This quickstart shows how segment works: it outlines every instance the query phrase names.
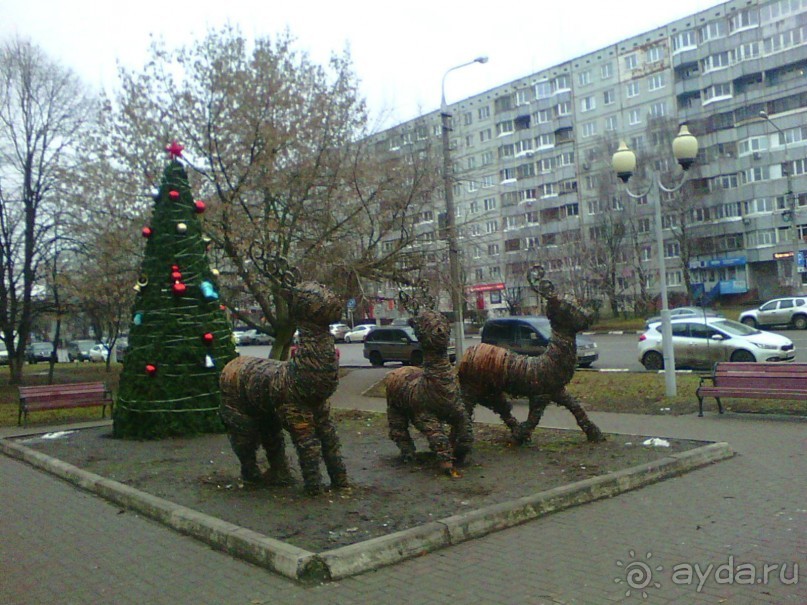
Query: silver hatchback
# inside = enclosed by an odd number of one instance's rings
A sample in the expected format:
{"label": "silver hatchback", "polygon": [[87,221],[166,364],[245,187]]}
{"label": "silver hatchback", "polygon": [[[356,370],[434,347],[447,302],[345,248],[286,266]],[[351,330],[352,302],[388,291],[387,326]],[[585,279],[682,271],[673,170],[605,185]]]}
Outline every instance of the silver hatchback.
{"label": "silver hatchback", "polygon": [[752,327],[786,325],[790,325],[797,329],[807,329],[807,297],[783,297],[766,302],[758,308],[742,312],[739,317],[739,321]]}
{"label": "silver hatchback", "polygon": [[[707,318],[672,319],[672,335],[675,364],[677,368],[711,369],[715,363],[724,361],[741,362],[792,362],[795,358],[795,346],[791,340],[781,335],[756,329],[741,323],[723,318]],[[664,366],[662,344],[661,323],[655,323],[639,337],[638,350],[639,360],[647,370],[661,370]]]}

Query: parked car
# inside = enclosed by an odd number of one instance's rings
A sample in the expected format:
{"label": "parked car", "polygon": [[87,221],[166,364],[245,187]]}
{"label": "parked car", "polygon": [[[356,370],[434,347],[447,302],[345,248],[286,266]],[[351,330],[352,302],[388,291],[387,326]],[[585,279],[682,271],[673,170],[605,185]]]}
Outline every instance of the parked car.
{"label": "parked car", "polygon": [[77,340],[68,342],[67,345],[68,358],[70,362],[77,361],[90,361],[90,349],[98,343],[94,340]]}
{"label": "parked car", "polygon": [[[514,316],[487,320],[483,326],[481,333],[482,342],[511,350],[518,353],[530,356],[537,356],[545,353],[551,338],[551,326],[548,318],[541,316]],[[586,335],[578,334],[576,338],[577,356],[577,366],[585,368],[590,367],[599,357],[596,343]]]}
{"label": "parked car", "polygon": [[249,329],[244,331],[235,333],[241,335],[236,338],[238,339],[236,344],[245,345],[270,345],[274,342],[274,338],[271,336],[255,329]]}
{"label": "parked car", "polygon": [[99,343],[92,346],[89,351],[89,361],[94,362],[106,362],[109,355],[109,347],[105,344]]}
{"label": "parked car", "polygon": [[28,345],[25,352],[26,360],[29,364],[34,364],[40,361],[49,362],[51,355],[53,352],[53,344],[48,342],[35,342]]}
{"label": "parked car", "polygon": [[9,362],[9,358],[8,351],[6,345],[4,341],[0,340],[0,365],[7,365]]}
{"label": "parked car", "polygon": [[744,311],[739,315],[739,321],[749,326],[756,327],[788,325],[800,330],[807,329],[807,297],[786,297],[769,300],[756,309]]}
{"label": "parked car", "polygon": [[[423,361],[423,353],[421,345],[416,336],[413,328],[408,326],[387,326],[374,328],[365,338],[363,350],[363,355],[374,366],[379,367],[390,361],[402,362],[406,365],[421,365]],[[448,355],[451,362],[456,360],[455,348],[452,341],[448,349]]]}
{"label": "parked car", "polygon": [[330,332],[333,337],[337,342],[344,341],[345,334],[351,330],[350,326],[346,324],[342,323],[336,323],[330,325]]}
{"label": "parked car", "polygon": [[366,337],[372,330],[377,329],[375,325],[362,324],[355,327],[344,335],[344,340],[346,343],[357,342],[364,342]]}
{"label": "parked car", "polygon": [[[724,317],[723,314],[717,312],[711,309],[705,307],[691,306],[684,306],[670,309],[670,319],[688,317]],[[661,316],[657,315],[647,319],[645,323],[645,328],[649,328],[651,324],[656,323],[661,321]]]}
{"label": "parked car", "polygon": [[[741,362],[792,362],[795,358],[795,346],[791,340],[781,335],[763,331],[729,319],[708,317],[676,319],[671,321],[674,357],[676,368],[711,369],[715,363],[722,361]],[[655,324],[638,338],[638,359],[647,370],[660,370],[664,367],[661,326],[660,322]]]}
{"label": "parked car", "polygon": [[115,344],[115,358],[117,362],[123,363],[129,346],[128,339],[127,337],[118,337]]}

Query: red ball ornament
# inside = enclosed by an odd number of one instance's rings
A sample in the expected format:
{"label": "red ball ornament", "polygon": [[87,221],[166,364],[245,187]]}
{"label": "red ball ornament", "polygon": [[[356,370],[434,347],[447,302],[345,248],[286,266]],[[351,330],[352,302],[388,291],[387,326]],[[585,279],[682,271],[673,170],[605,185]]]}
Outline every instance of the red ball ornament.
{"label": "red ball ornament", "polygon": [[205,202],[201,200],[196,200],[194,203],[194,208],[195,212],[200,214],[204,212],[206,208]]}
{"label": "red ball ornament", "polygon": [[172,286],[172,290],[175,295],[180,296],[186,293],[187,288],[185,284],[181,282],[177,281]]}
{"label": "red ball ornament", "polygon": [[142,229],[141,233],[144,238],[150,238],[153,233],[152,229],[147,226]]}
{"label": "red ball ornament", "polygon": [[178,271],[174,270],[171,274],[171,280],[175,282],[179,282],[182,278],[182,274]]}
{"label": "red ball ornament", "polygon": [[157,371],[157,367],[155,365],[151,364],[147,364],[145,368],[146,373],[150,376],[154,376],[155,375]]}
{"label": "red ball ornament", "polygon": [[202,337],[203,342],[208,345],[212,343],[214,339],[214,335],[213,334],[208,332],[209,333],[205,333]]}
{"label": "red ball ornament", "polygon": [[180,198],[180,194],[179,192],[175,190],[171,190],[169,193],[169,197],[172,201],[176,201]]}
{"label": "red ball ornament", "polygon": [[176,264],[175,264],[171,266],[171,270],[174,271],[179,271],[180,269],[180,267]]}

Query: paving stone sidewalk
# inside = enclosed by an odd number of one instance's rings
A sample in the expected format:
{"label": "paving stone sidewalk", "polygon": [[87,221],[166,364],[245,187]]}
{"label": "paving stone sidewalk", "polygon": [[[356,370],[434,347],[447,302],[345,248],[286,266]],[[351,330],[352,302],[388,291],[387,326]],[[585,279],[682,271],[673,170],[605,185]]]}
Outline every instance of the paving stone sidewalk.
{"label": "paving stone sidewalk", "polygon": [[[330,584],[306,587],[229,557],[0,454],[0,605],[123,603],[178,604],[327,604],[386,603],[429,604],[660,603],[807,604],[807,423],[726,416],[657,417],[598,413],[591,416],[607,432],[728,441],[739,454],[730,460],[612,499],[582,506],[409,561]],[[339,407],[383,409],[383,400],[360,397],[360,393],[383,375],[385,370],[360,370],[346,376],[332,402]],[[572,428],[575,422],[566,410],[550,409],[541,425]]]}

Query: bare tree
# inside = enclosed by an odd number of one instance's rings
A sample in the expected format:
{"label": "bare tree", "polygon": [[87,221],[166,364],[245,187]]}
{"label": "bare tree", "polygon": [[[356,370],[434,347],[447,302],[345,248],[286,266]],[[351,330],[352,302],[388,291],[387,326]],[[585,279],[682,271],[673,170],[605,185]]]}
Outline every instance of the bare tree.
{"label": "bare tree", "polygon": [[0,331],[9,351],[11,382],[21,382],[25,347],[31,331],[34,315],[34,292],[42,277],[42,261],[51,241],[55,215],[49,208],[58,194],[59,178],[75,159],[71,154],[78,135],[92,111],[92,102],[81,83],[73,73],[54,62],[29,41],[15,38],[0,46]]}
{"label": "bare tree", "polygon": [[[152,47],[152,58],[141,73],[121,72],[122,90],[106,114],[113,155],[147,177],[158,160],[154,152],[174,138],[185,145],[185,157],[200,182],[195,186],[206,197],[205,228],[220,253],[225,282],[236,291],[222,288],[226,301],[236,292],[247,293],[260,312],[239,317],[247,324],[276,335],[274,357],[284,357],[294,331],[275,271],[277,257],[285,258],[309,277],[357,289],[362,278],[374,278],[403,269],[407,259],[400,255],[415,236],[410,227],[411,208],[428,198],[422,191],[432,188],[433,172],[426,169],[427,161],[417,154],[395,160],[375,158],[365,147],[365,111],[348,54],[333,56],[326,68],[312,63],[306,55],[295,50],[292,37],[287,33],[274,40],[258,38],[250,48],[244,36],[226,27],[185,48],[169,52],[158,43]],[[387,235],[396,232],[404,236],[399,245],[385,252],[380,245]]]}

